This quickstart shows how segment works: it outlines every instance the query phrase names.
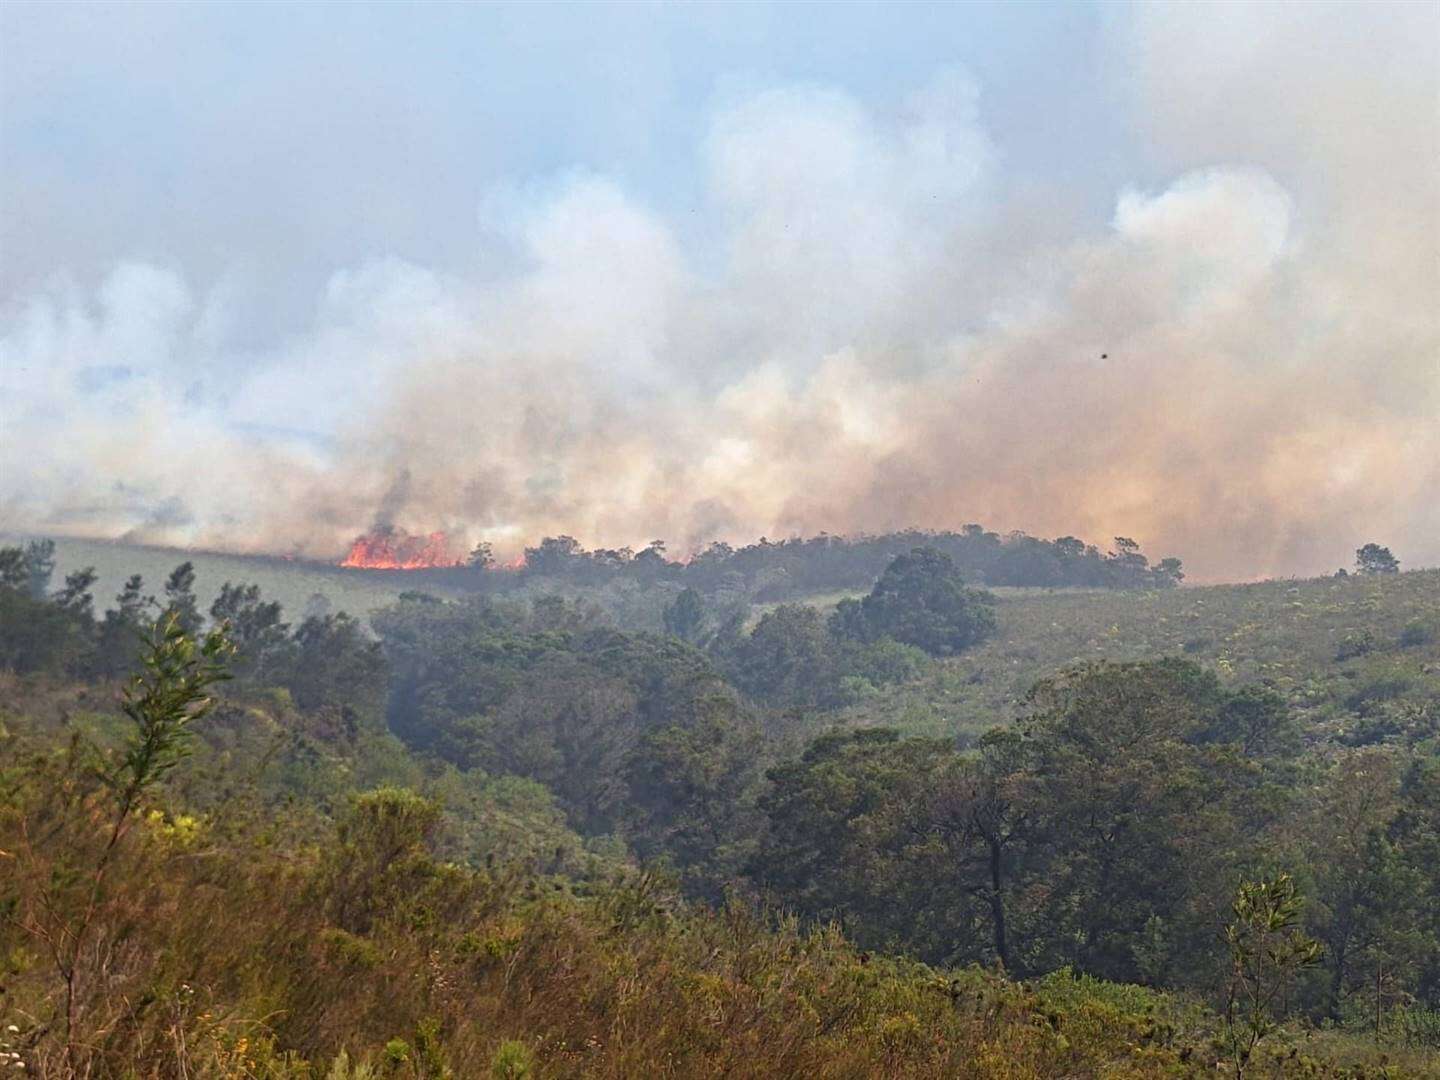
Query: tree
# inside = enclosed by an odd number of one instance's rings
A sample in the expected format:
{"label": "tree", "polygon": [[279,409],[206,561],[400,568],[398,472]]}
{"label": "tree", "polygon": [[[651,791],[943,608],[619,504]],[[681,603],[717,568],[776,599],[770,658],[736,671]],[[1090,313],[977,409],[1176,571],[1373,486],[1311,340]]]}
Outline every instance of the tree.
{"label": "tree", "polygon": [[1271,880],[1241,883],[1232,907],[1233,918],[1222,934],[1230,953],[1230,971],[1226,986],[1224,1017],[1226,1038],[1231,1048],[1235,1078],[1242,1079],[1257,1045],[1275,1027],[1274,1014],[1277,1002],[1300,970],[1318,963],[1322,950],[1320,944],[1307,936],[1299,929],[1302,901],[1291,875],[1282,872]]}
{"label": "tree", "polygon": [[152,619],[151,612],[157,605],[153,597],[142,595],[143,581],[141,575],[137,574],[127,579],[120,593],[116,595],[116,608],[107,610],[99,628],[95,665],[98,673],[105,676],[119,675],[133,664],[143,639],[144,630]]}
{"label": "tree", "polygon": [[47,596],[51,579],[55,568],[55,544],[51,539],[29,541],[25,550],[25,563],[27,574],[27,591],[32,599],[41,600]]}
{"label": "tree", "polygon": [[705,615],[703,601],[699,592],[693,588],[687,587],[678,594],[673,602],[663,610],[663,620],[666,632],[691,644],[698,644],[703,634],[705,623]]}
{"label": "tree", "polygon": [[836,704],[837,676],[830,640],[820,615],[815,609],[804,605],[782,605],[764,615],[748,636],[741,638],[730,659],[730,675],[735,684],[754,699],[774,706],[797,708],[821,708]]}
{"label": "tree", "polygon": [[1247,757],[1293,756],[1300,748],[1300,732],[1294,716],[1283,696],[1273,689],[1250,685],[1224,697],[1211,730],[1212,736],[1220,741],[1237,743]]}
{"label": "tree", "polygon": [[29,579],[29,571],[24,549],[17,547],[0,548],[0,587],[9,590],[25,590]]}
{"label": "tree", "polygon": [[164,587],[166,610],[175,614],[177,623],[183,632],[190,635],[196,634],[203,624],[194,590],[196,576],[193,563],[186,561],[176,567],[168,577]]}
{"label": "tree", "polygon": [[1403,808],[1401,763],[1386,750],[1364,749],[1341,757],[1319,791],[1313,811],[1310,861],[1314,873],[1316,910],[1311,918],[1317,935],[1326,945],[1325,964],[1329,976],[1324,1011],[1338,1021],[1347,993],[1370,983],[1366,972],[1393,968],[1397,959],[1418,951],[1406,937],[1415,920],[1410,915],[1424,909],[1425,884],[1420,868],[1408,859],[1396,835]]}
{"label": "tree", "polygon": [[[1153,916],[1164,922],[1172,955],[1202,957],[1213,930],[1207,911],[1224,903],[1227,869],[1249,833],[1264,827],[1265,804],[1253,805],[1251,769],[1229,743],[1215,741],[1216,714],[1225,697],[1215,677],[1187,661],[1165,660],[1145,663],[1095,663],[1073,668],[1038,683],[1027,698],[1032,713],[1018,726],[1029,756],[1032,825],[1037,835],[1033,872],[1044,882],[1043,940],[1034,944],[1041,963],[1057,966],[1071,963],[1107,980],[1130,981],[1142,976],[1140,955],[1152,971],[1165,965],[1142,935]],[[1204,973],[1191,964],[1190,977],[1203,982]]]}
{"label": "tree", "polygon": [[819,920],[840,920],[854,940],[871,947],[901,945],[929,962],[948,962],[957,955],[970,959],[976,951],[966,939],[972,914],[964,907],[968,896],[948,886],[954,881],[951,860],[934,838],[932,802],[942,778],[955,761],[954,744],[945,740],[902,738],[894,730],[872,728],[824,735],[813,741],[799,758],[772,767],[758,804],[768,823],[747,869],[753,880],[799,914]]}
{"label": "tree", "polygon": [[633,571],[643,580],[654,580],[666,574],[673,567],[665,557],[666,545],[664,539],[655,539],[645,548],[635,555],[630,564]]}
{"label": "tree", "polygon": [[468,557],[467,564],[470,568],[479,571],[486,571],[494,568],[495,562],[492,544],[488,541],[479,541]]}
{"label": "tree", "polygon": [[278,682],[289,689],[297,705],[304,709],[332,706],[341,710],[349,723],[376,727],[381,721],[390,669],[379,642],[371,640],[357,620],[342,611],[338,614],[307,618],[293,634],[294,649]]}
{"label": "tree", "polygon": [[994,956],[1006,971],[1016,971],[1011,946],[1007,901],[1012,886],[1010,871],[1015,849],[1024,843],[1030,830],[1032,810],[1026,799],[1022,769],[1026,749],[1018,736],[998,729],[984,736],[979,757],[960,759],[942,775],[931,804],[931,825],[946,845],[963,888],[982,899],[989,913]]}
{"label": "tree", "polygon": [[1163,559],[1153,567],[1151,572],[1160,587],[1172,587],[1180,584],[1184,579],[1185,575],[1182,568],[1182,562],[1179,558],[1168,557]]}
{"label": "tree", "polygon": [[526,575],[551,577],[572,574],[589,564],[588,556],[581,544],[571,536],[545,537],[538,546],[525,548],[524,553]]}
{"label": "tree", "polygon": [[281,621],[281,605],[277,602],[262,602],[258,585],[233,584],[226,581],[210,609],[210,615],[216,624],[225,623],[230,626],[230,637],[237,650],[237,663],[244,666],[238,669],[246,675],[262,676],[286,645],[290,626]]}
{"label": "tree", "polygon": [[[0,669],[23,673],[40,671],[81,673],[85,666],[84,660],[91,644],[88,626],[73,614],[53,602],[33,600],[25,593],[23,568],[13,587],[0,588]],[[0,574],[4,571],[5,550],[0,549]]]}
{"label": "tree", "polygon": [[157,605],[153,596],[142,596],[143,580],[142,575],[136,574],[128,578],[116,598],[117,605],[116,613],[125,620],[139,623],[146,612]]}
{"label": "tree", "polygon": [[[873,637],[886,636],[938,656],[954,655],[989,635],[996,627],[991,598],[987,593],[966,588],[950,557],[932,548],[915,548],[908,554],[898,556],[890,563],[868,596],[861,603],[864,624]],[[847,629],[854,617],[847,608],[840,626]]]}
{"label": "tree", "polygon": [[1371,542],[1356,550],[1356,564],[1357,572],[1367,575],[1388,574],[1398,573],[1399,563],[1388,548]]}
{"label": "tree", "polygon": [[668,857],[675,863],[688,893],[714,901],[722,900],[725,886],[735,878],[754,840],[752,788],[757,775],[754,748],[757,734],[730,696],[715,694],[696,702],[690,717],[645,733],[626,759],[627,806],[632,844],[642,858]]}
{"label": "tree", "polygon": [[441,730],[437,752],[461,764],[477,764],[494,774],[512,774],[537,780],[551,790],[577,830],[592,835],[612,831],[625,803],[624,763],[642,731],[636,695],[624,680],[602,674],[573,654],[555,651],[528,669],[524,680],[491,715],[461,717],[461,723]]}
{"label": "tree", "polygon": [[41,671],[81,673],[93,645],[90,589],[95,577],[93,569],[79,571],[67,577],[67,587],[53,598],[35,597],[31,590],[36,581],[27,548],[0,547],[0,670],[9,669],[20,673]]}
{"label": "tree", "polygon": [[1416,910],[1417,922],[1426,940],[1415,951],[1417,997],[1431,1009],[1440,1009],[1440,755],[1430,755],[1410,763],[1403,781],[1401,806],[1390,832],[1410,865],[1420,877]]}
{"label": "tree", "polygon": [[78,617],[83,623],[89,623],[93,618],[93,597],[90,591],[97,578],[95,567],[87,567],[68,574],[65,579],[65,586],[54,597],[56,603],[68,613]]}
{"label": "tree", "polygon": [[846,597],[838,602],[827,623],[830,634],[838,640],[866,643],[872,640],[874,635],[861,600]]}

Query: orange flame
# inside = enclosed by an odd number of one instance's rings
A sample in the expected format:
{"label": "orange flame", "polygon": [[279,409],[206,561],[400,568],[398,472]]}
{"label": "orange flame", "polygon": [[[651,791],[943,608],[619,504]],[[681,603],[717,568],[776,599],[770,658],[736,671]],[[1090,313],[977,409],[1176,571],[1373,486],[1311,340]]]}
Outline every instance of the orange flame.
{"label": "orange flame", "polygon": [[345,558],[338,564],[343,567],[372,569],[409,570],[456,566],[461,562],[451,553],[449,540],[443,532],[437,531],[425,536],[413,536],[400,529],[388,528],[376,530],[355,540]]}

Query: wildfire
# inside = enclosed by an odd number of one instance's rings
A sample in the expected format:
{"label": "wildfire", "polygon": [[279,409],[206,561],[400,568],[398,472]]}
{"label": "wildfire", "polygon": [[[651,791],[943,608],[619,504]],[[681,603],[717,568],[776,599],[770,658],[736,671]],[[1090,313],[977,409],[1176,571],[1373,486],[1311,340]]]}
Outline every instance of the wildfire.
{"label": "wildfire", "polygon": [[372,569],[409,570],[456,566],[460,561],[452,554],[449,540],[443,532],[433,532],[426,536],[411,535],[398,528],[377,529],[354,540],[346,557],[338,564],[343,567]]}

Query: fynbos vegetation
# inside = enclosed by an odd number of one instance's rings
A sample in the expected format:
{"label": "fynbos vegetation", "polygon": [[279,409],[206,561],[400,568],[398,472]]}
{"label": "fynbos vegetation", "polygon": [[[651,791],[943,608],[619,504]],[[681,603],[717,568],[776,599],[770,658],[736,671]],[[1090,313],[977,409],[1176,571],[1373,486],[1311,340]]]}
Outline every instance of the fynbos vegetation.
{"label": "fynbos vegetation", "polygon": [[[445,599],[409,592],[365,625],[317,604],[297,623],[253,586],[225,582],[204,616],[195,566],[179,566],[156,601],[133,575],[103,616],[84,600],[90,575],[48,592],[49,548],[0,550],[3,659],[3,910],[5,1055],[34,1076],[146,1076],[1125,1075],[1425,1075],[1439,1049],[1440,721],[1434,638],[1414,630],[1440,623],[1440,578],[1429,572],[1192,591],[987,593],[969,587],[950,558],[924,546],[896,556],[858,597],[802,596],[754,616],[659,574],[619,603],[610,582]],[[1007,658],[1043,669],[1009,704],[988,705],[985,670]],[[1075,635],[1096,635],[1097,654],[1074,657]],[[1370,643],[1337,659],[1337,638]]]}

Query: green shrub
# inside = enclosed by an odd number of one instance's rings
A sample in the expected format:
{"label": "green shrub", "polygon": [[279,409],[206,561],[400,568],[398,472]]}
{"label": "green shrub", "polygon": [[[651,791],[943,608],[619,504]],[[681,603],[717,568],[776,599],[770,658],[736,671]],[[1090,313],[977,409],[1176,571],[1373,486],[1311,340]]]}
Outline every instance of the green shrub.
{"label": "green shrub", "polygon": [[1434,627],[1416,619],[1407,624],[1402,630],[1398,638],[1398,644],[1403,648],[1412,648],[1431,644],[1436,638],[1436,632]]}
{"label": "green shrub", "polygon": [[1375,635],[1368,629],[1358,631],[1351,631],[1342,638],[1335,651],[1335,661],[1340,662],[1364,656],[1372,652],[1376,646]]}
{"label": "green shrub", "polygon": [[496,1080],[523,1080],[534,1075],[534,1055],[526,1044],[518,1040],[506,1039],[498,1047],[491,1062],[491,1076]]}
{"label": "green shrub", "polygon": [[1409,1047],[1440,1051],[1440,1010],[1427,1009],[1419,1006],[1413,1006],[1395,1013],[1388,1022],[1393,1024],[1402,1044]]}
{"label": "green shrub", "polygon": [[330,928],[323,932],[321,940],[328,955],[340,966],[362,969],[373,969],[379,965],[381,957],[379,951],[373,943],[339,928]]}

